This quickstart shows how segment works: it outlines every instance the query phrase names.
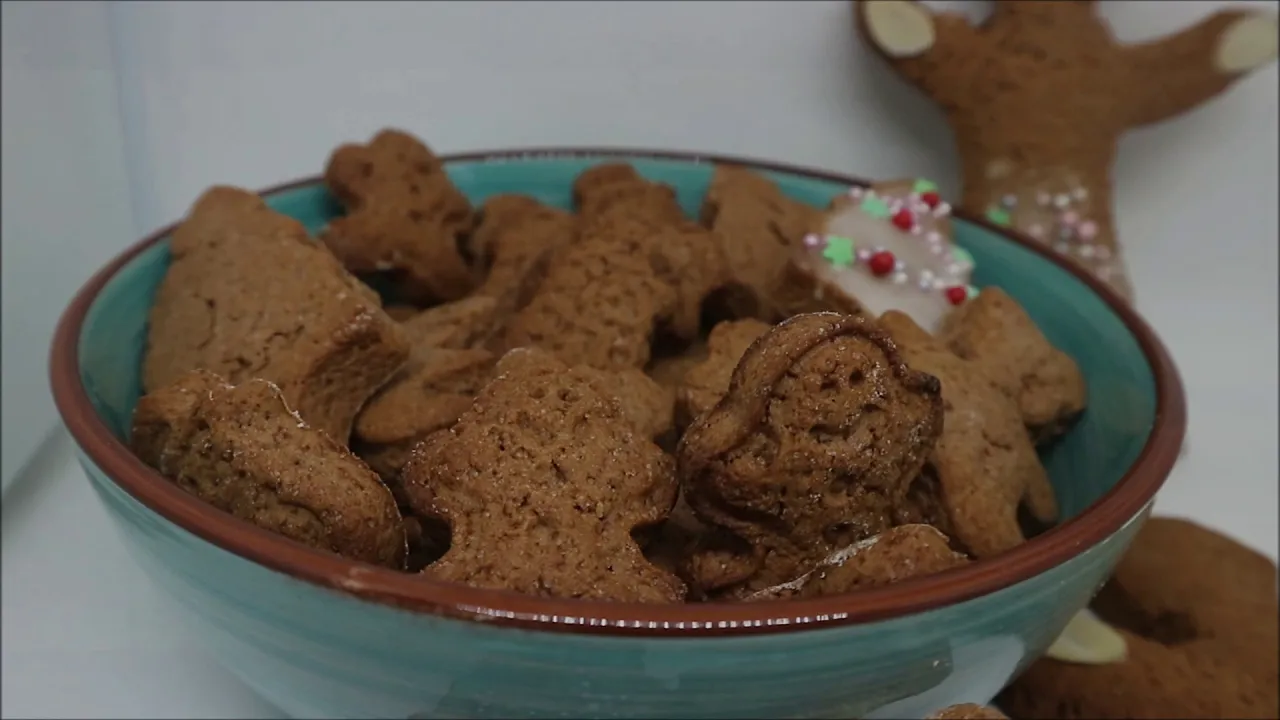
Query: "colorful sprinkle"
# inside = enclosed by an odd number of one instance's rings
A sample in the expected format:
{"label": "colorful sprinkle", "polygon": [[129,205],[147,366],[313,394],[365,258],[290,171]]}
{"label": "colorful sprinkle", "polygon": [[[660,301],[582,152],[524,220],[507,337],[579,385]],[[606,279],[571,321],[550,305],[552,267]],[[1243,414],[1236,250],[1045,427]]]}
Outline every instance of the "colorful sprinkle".
{"label": "colorful sprinkle", "polygon": [[806,248],[815,249],[824,245],[825,245],[825,240],[821,237],[813,233],[809,233],[804,237],[803,242]]}
{"label": "colorful sprinkle", "polygon": [[876,219],[885,219],[891,216],[891,212],[885,201],[878,197],[873,195],[868,195],[861,202],[860,209],[867,214]]}
{"label": "colorful sprinkle", "polygon": [[1027,230],[1029,234],[1034,237],[1039,238],[1044,235],[1044,227],[1037,223],[1029,226]]}
{"label": "colorful sprinkle", "polygon": [[1080,219],[1078,213],[1072,210],[1068,210],[1063,212],[1059,218],[1059,220],[1063,225],[1072,226],[1076,225]]}
{"label": "colorful sprinkle", "polygon": [[915,180],[913,187],[913,191],[919,194],[938,191],[938,186],[933,182],[924,178]]}
{"label": "colorful sprinkle", "polygon": [[1001,199],[1000,204],[1007,209],[1014,209],[1017,205],[1017,197],[1012,194],[1006,194]]}
{"label": "colorful sprinkle", "polygon": [[956,246],[952,248],[953,259],[964,266],[971,268],[975,266],[975,261],[971,254],[966,249]]}
{"label": "colorful sprinkle", "polygon": [[826,240],[826,246],[822,254],[831,264],[842,267],[852,265],[856,257],[854,244],[851,239],[838,236],[828,236]]}
{"label": "colorful sprinkle", "polygon": [[1092,240],[1097,234],[1098,229],[1096,223],[1092,221],[1086,221],[1081,223],[1077,229],[1077,233],[1082,240]]}
{"label": "colorful sprinkle", "polygon": [[1007,209],[997,207],[991,207],[986,214],[987,219],[996,224],[1002,226],[1006,226],[1010,224],[1011,220],[1011,216]]}
{"label": "colorful sprinkle", "polygon": [[893,215],[891,221],[894,226],[904,231],[909,231],[915,227],[915,218],[911,211],[903,207]]}
{"label": "colorful sprinkle", "polygon": [[873,254],[868,261],[868,266],[872,273],[877,276],[882,276],[886,275],[894,270],[896,266],[896,259],[892,253],[884,249]]}
{"label": "colorful sprinkle", "polygon": [[945,289],[945,295],[948,301],[953,305],[959,305],[966,301],[969,297],[967,289],[961,286],[953,286]]}

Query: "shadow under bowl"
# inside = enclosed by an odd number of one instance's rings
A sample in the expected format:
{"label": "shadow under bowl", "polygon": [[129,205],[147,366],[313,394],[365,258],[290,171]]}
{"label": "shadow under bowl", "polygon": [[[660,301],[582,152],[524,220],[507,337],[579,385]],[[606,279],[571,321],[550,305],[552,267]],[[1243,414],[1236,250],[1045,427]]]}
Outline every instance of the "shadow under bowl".
{"label": "shadow under bowl", "polygon": [[[1088,380],[1088,409],[1077,426],[1043,455],[1065,522],[1002,556],[927,578],[839,597],[770,603],[664,606],[548,599],[442,583],[349,561],[287,540],[206,506],[139,462],[125,447],[130,417],[139,394],[148,312],[169,260],[167,228],[122,253],[83,287],[60,321],[52,349],[51,373],[55,399],[88,477],[140,566],[187,609],[192,628],[232,673],[291,716],[345,718],[684,717],[917,717],[954,702],[986,702],[1051,642],[1073,613],[1087,604],[1134,536],[1175,460],[1186,428],[1185,400],[1177,371],[1153,331],[1118,296],[1025,238],[958,211],[954,239],[976,258],[975,285],[999,285],[1022,304],[1051,342],[1074,357]],[[447,157],[446,169],[459,188],[476,204],[496,193],[523,193],[555,206],[570,207],[572,180],[585,168],[604,161],[630,161],[644,176],[673,186],[687,211],[696,213],[716,162],[733,162],[765,172],[792,198],[820,207],[861,180],[824,172],[715,156],[628,150],[560,149],[487,152]],[[317,178],[265,191],[269,205],[317,230],[340,211]]]}

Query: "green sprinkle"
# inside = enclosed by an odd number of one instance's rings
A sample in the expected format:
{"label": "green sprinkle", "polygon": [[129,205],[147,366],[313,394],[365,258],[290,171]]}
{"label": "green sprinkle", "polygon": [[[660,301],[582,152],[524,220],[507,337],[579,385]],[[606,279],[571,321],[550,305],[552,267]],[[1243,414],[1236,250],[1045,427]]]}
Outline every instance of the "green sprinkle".
{"label": "green sprinkle", "polygon": [[990,207],[986,214],[987,219],[996,224],[1002,226],[1006,226],[1010,224],[1011,216],[1007,209],[996,207]]}
{"label": "green sprinkle", "polygon": [[976,286],[972,285],[968,285],[966,288],[967,298],[972,299],[978,295],[980,291]]}
{"label": "green sprinkle", "polygon": [[837,236],[827,236],[827,245],[822,254],[832,265],[843,267],[852,265],[855,258],[855,249],[853,241],[849,238]]}
{"label": "green sprinkle", "polygon": [[861,210],[872,217],[878,219],[883,219],[888,218],[891,214],[887,205],[883,200],[878,197],[871,195],[867,195],[863,200],[860,206]]}
{"label": "green sprinkle", "polygon": [[928,192],[936,191],[938,187],[935,182],[925,179],[917,179],[913,186],[913,191],[922,194]]}
{"label": "green sprinkle", "polygon": [[975,265],[975,262],[971,254],[963,248],[958,246],[954,246],[952,252],[955,261],[972,269]]}

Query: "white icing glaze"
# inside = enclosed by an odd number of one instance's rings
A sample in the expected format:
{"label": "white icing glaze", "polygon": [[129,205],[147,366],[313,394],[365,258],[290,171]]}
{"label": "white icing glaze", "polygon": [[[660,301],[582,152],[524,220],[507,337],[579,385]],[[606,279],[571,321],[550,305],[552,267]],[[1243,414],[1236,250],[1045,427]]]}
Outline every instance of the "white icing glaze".
{"label": "white icing glaze", "polygon": [[[951,242],[948,205],[941,201],[930,207],[908,181],[879,186],[877,190],[853,189],[850,202],[829,212],[821,236],[808,238],[798,262],[817,278],[854,298],[875,316],[892,309],[907,313],[924,329],[934,333],[957,303],[948,297],[948,289],[957,288],[968,292],[973,262]],[[896,270],[882,276],[873,273],[870,257],[881,251],[888,251],[896,261]],[[831,244],[851,242],[859,256],[850,264],[841,263],[838,252],[831,253]],[[912,229],[906,231],[893,223],[893,214],[905,207],[910,211],[914,220]],[[865,203],[867,196],[884,202],[891,214],[887,217],[870,211]]]}

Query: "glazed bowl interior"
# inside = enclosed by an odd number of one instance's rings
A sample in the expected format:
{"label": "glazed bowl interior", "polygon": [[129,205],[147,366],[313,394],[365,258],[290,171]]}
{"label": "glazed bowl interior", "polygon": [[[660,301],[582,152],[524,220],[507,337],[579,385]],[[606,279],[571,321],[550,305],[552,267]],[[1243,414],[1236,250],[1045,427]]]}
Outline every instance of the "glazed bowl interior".
{"label": "glazed bowl interior", "polygon": [[[1076,359],[1088,382],[1088,410],[1069,434],[1042,455],[1066,521],[1009,554],[935,577],[837,599],[780,603],[794,608],[780,614],[793,619],[859,621],[946,605],[1017,583],[1058,565],[1107,538],[1142,512],[1167,474],[1179,446],[1185,418],[1177,375],[1156,338],[1124,304],[1092,280],[1058,263],[1030,243],[957,212],[954,239],[975,257],[975,285],[998,285],[1021,303],[1052,343]],[[197,505],[127,455],[125,447],[132,410],[139,397],[148,310],[168,263],[167,238],[142,243],[92,282],[65,318],[54,348],[53,378],[60,409],[83,454],[144,505],[221,547],[297,576],[302,565],[320,572],[355,564],[307,549]],[[714,158],[586,150],[471,155],[447,159],[447,172],[474,204],[498,193],[524,193],[556,207],[570,208],[573,179],[588,166],[622,157],[648,178],[674,186],[685,209],[695,216],[711,176]],[[634,624],[699,627],[703,622],[733,629],[762,625],[748,619],[774,617],[779,610],[698,607],[652,608],[622,606],[582,610],[583,602],[515,598],[506,593],[442,588],[440,584],[369,568],[368,579],[380,597],[393,596],[398,604],[448,612],[465,598],[477,607],[528,609],[501,615],[549,617],[574,606],[582,616],[598,616],[619,627]],[[266,192],[268,204],[316,231],[341,211],[317,179]],[[856,181],[811,171],[759,165],[790,197],[821,208]]]}

